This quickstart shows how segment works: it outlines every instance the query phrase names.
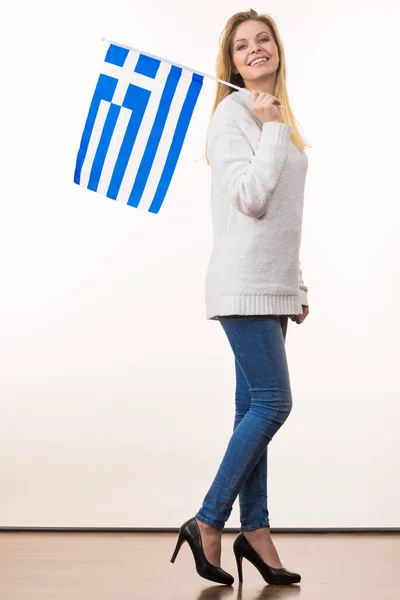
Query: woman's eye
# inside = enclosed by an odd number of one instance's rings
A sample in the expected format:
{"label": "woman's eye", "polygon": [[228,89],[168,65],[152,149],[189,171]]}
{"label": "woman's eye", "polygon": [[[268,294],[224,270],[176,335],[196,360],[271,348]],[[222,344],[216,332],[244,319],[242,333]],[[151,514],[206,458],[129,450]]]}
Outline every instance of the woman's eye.
{"label": "woman's eye", "polygon": [[[269,41],[269,38],[267,37],[263,38],[262,37],[261,41]],[[243,44],[236,49],[239,50],[246,44]]]}

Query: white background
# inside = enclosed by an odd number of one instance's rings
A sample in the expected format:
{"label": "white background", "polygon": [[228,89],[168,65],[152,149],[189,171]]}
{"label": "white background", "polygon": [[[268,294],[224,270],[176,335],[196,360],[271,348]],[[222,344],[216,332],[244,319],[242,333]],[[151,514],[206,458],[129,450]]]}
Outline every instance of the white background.
{"label": "white background", "polygon": [[[219,36],[232,13],[250,8],[242,2],[205,0],[195,7],[188,1],[154,2],[147,8],[137,0],[71,0],[64,2],[18,0],[3,6],[0,24],[1,111],[0,320],[0,526],[81,527],[176,527],[196,513],[217,471],[234,425],[234,359],[220,324],[205,320],[204,279],[212,242],[208,168],[204,159],[205,135],[215,94],[215,81],[206,78],[166,200],[158,216],[125,206],[73,184],[76,154],[90,101],[107,47],[100,39],[102,35],[213,75]],[[400,517],[399,251],[399,128],[398,31],[400,8],[395,0],[294,2],[253,3],[252,9],[267,10],[276,20],[286,49],[289,101],[309,143],[301,257],[304,280],[309,287],[310,314],[302,326],[289,321],[287,349],[294,404],[291,416],[269,446],[269,508],[272,527],[399,527]],[[237,501],[227,526],[239,526]]]}

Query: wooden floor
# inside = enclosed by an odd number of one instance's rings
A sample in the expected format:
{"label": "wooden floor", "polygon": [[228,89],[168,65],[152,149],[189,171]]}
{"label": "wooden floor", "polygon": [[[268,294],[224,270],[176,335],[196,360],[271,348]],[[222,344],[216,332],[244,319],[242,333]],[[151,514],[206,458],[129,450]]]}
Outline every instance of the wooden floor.
{"label": "wooden floor", "polygon": [[400,534],[271,534],[285,567],[303,575],[300,585],[274,586],[266,584],[257,570],[247,560],[243,560],[243,584],[239,584],[232,546],[236,533],[224,532],[222,539],[222,567],[235,577],[234,586],[222,586],[203,579],[196,572],[190,547],[184,543],[174,565],[170,561],[177,538],[177,533],[162,533],[0,532],[0,600],[39,599],[87,600],[91,599],[130,600],[198,600],[227,598],[249,600],[268,599],[337,600],[400,600],[400,584],[396,581],[400,571]]}

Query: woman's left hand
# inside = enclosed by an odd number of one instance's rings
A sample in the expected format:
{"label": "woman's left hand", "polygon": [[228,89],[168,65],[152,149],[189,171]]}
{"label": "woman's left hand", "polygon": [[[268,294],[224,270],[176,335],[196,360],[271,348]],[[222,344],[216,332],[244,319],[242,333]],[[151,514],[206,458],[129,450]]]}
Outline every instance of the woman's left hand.
{"label": "woman's left hand", "polygon": [[304,323],[303,322],[309,313],[309,309],[308,306],[302,305],[303,313],[298,315],[290,316],[290,319],[298,324]]}

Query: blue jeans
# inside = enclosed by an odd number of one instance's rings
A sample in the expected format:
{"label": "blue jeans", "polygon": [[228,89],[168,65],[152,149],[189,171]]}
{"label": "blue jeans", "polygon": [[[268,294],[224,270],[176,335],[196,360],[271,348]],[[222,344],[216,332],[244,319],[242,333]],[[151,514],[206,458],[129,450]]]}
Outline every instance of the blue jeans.
{"label": "blue jeans", "polygon": [[200,521],[222,530],[231,513],[234,501],[239,494],[241,531],[247,531],[270,526],[267,504],[267,446],[272,438],[287,418],[292,408],[292,396],[285,347],[288,315],[277,315],[243,316],[233,315],[219,318],[234,354],[236,378],[234,429],[224,456],[211,486],[204,499],[201,507],[195,516]]}

